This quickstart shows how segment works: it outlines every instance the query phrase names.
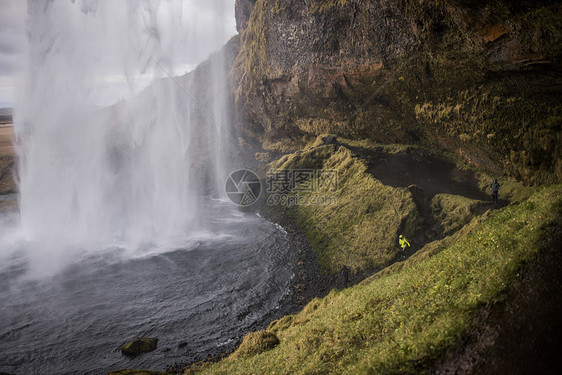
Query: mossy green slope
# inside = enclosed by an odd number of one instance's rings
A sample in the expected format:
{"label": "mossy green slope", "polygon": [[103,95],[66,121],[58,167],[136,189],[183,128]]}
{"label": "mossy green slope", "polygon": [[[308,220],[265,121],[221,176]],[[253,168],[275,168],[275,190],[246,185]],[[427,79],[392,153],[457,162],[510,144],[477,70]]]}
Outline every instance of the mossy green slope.
{"label": "mossy green slope", "polygon": [[[308,169],[330,171],[337,173],[337,189],[332,185],[310,191],[299,191],[298,186],[290,196],[304,198],[305,204],[299,204],[289,208],[285,214],[293,217],[295,221],[305,232],[317,254],[321,268],[329,272],[337,272],[344,264],[354,270],[370,270],[379,269],[389,264],[399,251],[397,239],[400,232],[410,236],[418,227],[419,215],[411,194],[407,188],[394,188],[381,183],[366,172],[366,165],[360,160],[352,156],[351,151],[343,146],[329,145],[313,146],[303,151],[288,155],[270,165],[273,170],[291,170]],[[315,179],[312,183],[316,186],[320,183]]]}
{"label": "mossy green slope", "polygon": [[235,357],[201,368],[204,374],[344,374],[415,373],[423,370],[472,328],[479,308],[497,302],[515,277],[522,264],[538,253],[543,227],[560,218],[562,211],[562,186],[539,189],[529,200],[494,211],[475,219],[452,237],[430,244],[407,262],[392,267],[351,288],[339,292],[333,291],[325,298],[312,300],[302,312],[272,323],[268,330],[279,338],[280,344],[272,349],[247,358]]}
{"label": "mossy green slope", "polygon": [[[442,227],[442,233],[426,238],[421,234],[430,232],[427,221],[423,216],[412,194],[420,189],[414,186],[396,187],[384,184],[368,171],[368,160],[350,150],[361,146],[365,153],[384,150],[377,157],[386,158],[390,155],[406,153],[421,149],[415,146],[370,144],[368,140],[362,141],[337,140],[332,136],[320,137],[301,151],[287,155],[267,166],[273,175],[277,171],[294,171],[305,170],[324,171],[337,174],[337,184],[322,186],[321,175],[314,175],[313,180],[302,183],[316,188],[308,191],[297,184],[286,196],[286,200],[281,202],[273,196],[267,196],[260,210],[267,216],[272,216],[272,211],[277,215],[291,218],[304,232],[316,252],[320,266],[326,272],[335,273],[345,265],[355,271],[373,272],[387,266],[395,261],[400,251],[397,240],[401,233],[408,238],[416,238],[415,249],[421,248],[425,243],[454,233],[489,207],[489,203],[452,194],[427,195],[427,206],[432,210],[433,221]],[[516,203],[529,197],[531,188],[525,188],[519,183],[502,179],[502,198]],[[474,171],[474,176],[479,179],[477,183],[481,191],[485,191],[493,177]],[[325,144],[327,139],[332,139],[333,144]],[[409,173],[404,170],[395,173]]]}
{"label": "mossy green slope", "polygon": [[441,223],[444,235],[449,235],[460,229],[465,225],[469,223],[476,214],[478,208],[483,202],[478,201],[461,196],[449,194],[436,194],[431,201],[431,206],[433,214]]}

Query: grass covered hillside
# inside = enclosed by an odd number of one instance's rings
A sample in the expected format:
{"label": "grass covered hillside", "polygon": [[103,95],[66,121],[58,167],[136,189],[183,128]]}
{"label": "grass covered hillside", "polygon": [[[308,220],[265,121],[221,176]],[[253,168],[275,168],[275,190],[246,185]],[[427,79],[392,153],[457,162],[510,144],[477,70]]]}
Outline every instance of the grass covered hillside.
{"label": "grass covered hillside", "polygon": [[[264,198],[262,211],[266,216],[288,218],[299,226],[310,241],[325,273],[336,273],[344,264],[351,269],[354,281],[369,276],[353,286],[340,290],[333,289],[325,298],[314,298],[299,312],[271,322],[265,330],[249,333],[234,352],[218,362],[200,362],[184,369],[184,374],[375,374],[440,372],[463,366],[466,373],[482,373],[475,366],[487,366],[488,362],[478,363],[477,349],[467,348],[473,338],[485,341],[480,351],[498,350],[496,371],[504,371],[506,358],[521,355],[521,349],[507,353],[494,346],[505,324],[503,315],[490,322],[483,320],[504,304],[513,302],[519,289],[526,290],[526,302],[517,302],[507,309],[519,318],[512,334],[517,337],[523,326],[530,321],[534,331],[544,325],[539,345],[531,332],[526,338],[534,351],[550,340],[552,317],[548,311],[560,311],[555,294],[560,281],[556,269],[549,274],[544,269],[560,263],[559,249],[562,235],[562,185],[531,188],[501,177],[500,202],[492,206],[485,191],[492,177],[415,146],[383,145],[328,136],[319,138],[299,152],[286,155],[266,166],[272,170],[302,170],[319,169],[336,171],[338,175],[337,187],[315,183],[318,188],[310,191],[296,184],[287,196],[299,201],[316,202],[322,197],[337,198],[332,204],[275,205],[270,199],[272,194]],[[413,246],[404,255],[398,247],[397,235],[405,232]],[[549,318],[544,321],[533,321],[534,317],[526,309],[533,304]],[[522,276],[533,272],[546,275],[541,278],[530,278],[522,289]],[[535,298],[541,289],[553,290],[542,300]],[[544,253],[549,253],[553,256],[545,261]]]}
{"label": "grass covered hillside", "polygon": [[[316,202],[326,198],[334,198],[337,204],[312,204],[294,205],[283,214],[291,217],[306,233],[317,253],[320,265],[326,272],[337,272],[344,264],[353,269],[378,269],[390,263],[397,253],[396,237],[398,231],[402,229],[409,234],[416,230],[420,218],[411,193],[407,188],[395,188],[384,185],[366,172],[366,165],[353,156],[352,152],[343,146],[325,145],[310,148],[298,153],[288,155],[272,164],[272,168],[282,170],[309,169],[321,169],[335,171],[338,178],[336,191],[330,191],[329,187],[309,192],[296,192],[289,195],[294,197],[303,196],[307,201]],[[312,181],[315,185],[319,181]]]}
{"label": "grass covered hillside", "polygon": [[[404,255],[412,255],[426,244],[455,233],[474,218],[488,209],[497,207],[491,205],[486,189],[492,178],[454,163],[449,159],[414,146],[392,145],[383,146],[364,141],[354,141],[327,136],[319,138],[299,152],[286,155],[268,166],[272,171],[303,170],[324,170],[337,174],[337,186],[322,186],[321,176],[315,176],[312,181],[302,181],[287,195],[287,199],[305,204],[282,205],[268,196],[261,210],[267,215],[279,215],[291,218],[305,233],[317,254],[320,266],[326,273],[336,273],[345,265],[354,273],[370,274],[394,262]],[[508,180],[503,181],[501,206],[511,201],[524,199],[529,193],[529,189]],[[405,254],[401,253],[397,240],[400,234],[404,234],[412,244]],[[302,189],[303,186],[320,186],[316,189]]]}
{"label": "grass covered hillside", "polygon": [[248,335],[238,350],[221,362],[193,367],[185,373],[218,374],[360,374],[417,373],[429,368],[474,328],[480,309],[505,299],[505,292],[516,279],[523,265],[538,255],[545,229],[555,223],[559,226],[562,212],[562,186],[536,189],[529,199],[476,217],[453,235],[426,245],[406,261],[398,263],[352,287],[339,291],[334,290],[326,298],[312,300],[300,313],[272,322],[264,332]]}

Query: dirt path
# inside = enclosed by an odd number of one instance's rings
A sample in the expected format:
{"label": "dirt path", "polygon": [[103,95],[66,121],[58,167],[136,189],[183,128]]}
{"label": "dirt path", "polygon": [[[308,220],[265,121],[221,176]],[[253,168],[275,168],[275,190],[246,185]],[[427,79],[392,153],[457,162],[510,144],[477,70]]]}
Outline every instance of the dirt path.
{"label": "dirt path", "polygon": [[367,157],[369,167],[368,172],[385,184],[395,187],[407,187],[414,184],[428,195],[433,196],[442,193],[459,195],[478,200],[487,200],[491,198],[479,189],[476,179],[471,171],[458,169],[454,163],[445,159],[431,155],[424,150],[412,149],[404,153],[394,154],[385,153],[381,151],[373,151],[363,155]]}
{"label": "dirt path", "polygon": [[443,230],[440,222],[436,219],[431,206],[432,198],[438,194],[449,194],[461,196],[483,202],[478,205],[476,215],[481,214],[490,209],[496,209],[506,206],[509,202],[501,199],[496,205],[492,204],[490,195],[480,190],[477,179],[471,171],[459,169],[453,162],[443,157],[434,155],[422,149],[412,148],[400,153],[393,153],[385,152],[382,148],[373,150],[343,144],[348,148],[359,158],[363,159],[367,164],[369,173],[384,184],[397,188],[404,187],[409,189],[420,214],[422,221],[420,230],[409,239],[412,246],[406,250],[405,256],[400,255],[396,260],[408,257],[420,249],[426,244],[444,237]]}

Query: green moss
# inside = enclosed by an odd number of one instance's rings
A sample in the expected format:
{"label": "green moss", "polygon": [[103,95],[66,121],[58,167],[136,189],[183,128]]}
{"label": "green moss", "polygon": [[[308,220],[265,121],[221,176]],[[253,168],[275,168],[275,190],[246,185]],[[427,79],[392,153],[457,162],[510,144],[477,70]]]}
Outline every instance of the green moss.
{"label": "green moss", "polygon": [[562,177],[557,170],[557,162],[562,156],[562,123],[560,119],[561,108],[554,96],[544,95],[539,87],[530,87],[520,78],[503,79],[501,85],[492,81],[485,85],[457,92],[438,102],[433,101],[416,104],[414,108],[417,121],[439,130],[442,135],[458,140],[460,144],[473,144],[493,151],[497,156],[496,163],[512,176],[531,184],[547,184],[560,181]]}
{"label": "green moss", "polygon": [[448,194],[436,194],[431,201],[431,208],[434,216],[441,224],[443,228],[443,234],[446,236],[456,232],[470,222],[477,214],[478,207],[486,203],[461,196]]}
{"label": "green moss", "polygon": [[129,356],[136,356],[143,353],[152,351],[157,348],[158,338],[142,338],[137,338],[125,344],[122,348],[122,353]]}
{"label": "green moss", "polygon": [[[518,75],[494,74],[486,73],[496,68],[487,65],[481,53],[476,51],[471,58],[464,57],[462,50],[447,58],[444,54],[428,55],[420,54],[404,73],[398,70],[397,78],[388,82],[385,92],[378,95],[388,98],[392,108],[377,104],[355,119],[353,138],[368,133],[369,128],[374,130],[368,138],[384,133],[387,141],[405,143],[416,141],[427,147],[453,150],[454,148],[468,150],[474,148],[490,155],[488,163],[493,165],[491,169],[500,169],[511,176],[530,184],[549,184],[562,181],[562,166],[559,162],[562,158],[562,125],[558,91],[544,88],[549,86],[546,76],[531,71]],[[432,79],[428,79],[425,65],[431,71]]]}
{"label": "green moss", "polygon": [[294,125],[298,127],[299,129],[311,134],[325,134],[329,133],[334,126],[334,122],[330,119],[322,118],[300,118],[295,121]]}
{"label": "green moss", "polygon": [[291,324],[294,317],[294,315],[287,315],[280,319],[275,321],[271,322],[267,329],[267,331],[269,331],[275,333],[281,330],[284,330],[288,328]]}
{"label": "green moss", "polygon": [[230,357],[230,359],[235,359],[241,357],[248,357],[256,355],[272,349],[279,344],[279,340],[276,335],[270,332],[264,331],[256,331],[258,332],[253,332],[246,335],[240,346],[237,349]]}
{"label": "green moss", "polygon": [[287,5],[286,4],[282,4],[282,1],[280,0],[275,0],[275,3],[273,8],[272,9],[272,13],[277,14],[278,14],[285,11],[287,9]]}
{"label": "green moss", "polygon": [[[396,241],[399,232],[408,236],[413,234],[419,227],[419,215],[411,194],[407,188],[395,188],[384,185],[366,172],[366,165],[360,160],[353,157],[350,150],[342,146],[327,145],[310,148],[304,151],[287,155],[269,166],[275,170],[292,170],[307,169],[328,171],[337,177],[337,186],[328,186],[310,191],[303,191],[297,187],[287,196],[295,202],[302,202],[287,208],[286,214],[292,216],[298,225],[304,229],[318,256],[320,267],[327,272],[336,272],[345,264],[353,270],[374,270],[389,264],[399,251]],[[313,187],[321,184],[320,178],[315,177],[311,182]],[[268,204],[277,204],[269,197]]]}
{"label": "green moss", "polygon": [[562,213],[562,186],[540,189],[530,200],[489,213],[485,218],[477,219],[453,236],[436,243],[428,244],[418,257],[353,287],[339,292],[334,291],[324,298],[312,300],[303,311],[282,323],[272,324],[281,343],[275,348],[257,355],[210,365],[203,374],[244,374],[250,371],[254,373],[311,374],[346,373],[361,374],[386,373],[418,373],[440,356],[473,327],[479,308],[500,300],[522,265],[537,254],[542,235],[542,228],[559,219]]}
{"label": "green moss", "polygon": [[235,77],[238,87],[235,93],[236,100],[238,101],[243,91],[247,96],[256,88],[266,74],[268,69],[268,62],[266,48],[266,36],[265,32],[267,27],[266,18],[266,14],[267,0],[257,0],[254,5],[251,12],[247,27],[243,35],[243,45],[235,61],[234,67]]}
{"label": "green moss", "polygon": [[527,186],[515,180],[500,176],[496,176],[480,172],[476,174],[478,180],[478,184],[481,190],[490,193],[490,184],[496,177],[501,186],[499,190],[499,200],[506,200],[512,203],[520,203],[528,199],[537,192],[537,188]]}
{"label": "green moss", "polygon": [[347,4],[349,0],[322,0],[314,2],[313,2],[310,7],[310,12],[312,13],[325,12],[335,7],[341,7]]}
{"label": "green moss", "polygon": [[416,145],[400,144],[385,144],[379,143],[369,139],[351,139],[341,138],[337,140],[339,140],[342,144],[347,145],[353,147],[358,147],[370,150],[382,151],[389,154],[397,154],[406,152],[413,149],[420,148]]}
{"label": "green moss", "polygon": [[[528,184],[548,184],[562,181],[562,107],[559,103],[560,91],[553,83],[550,75],[532,65],[522,69],[499,66],[510,61],[495,63],[493,46],[477,30],[497,27],[514,39],[515,59],[528,55],[531,61],[560,63],[562,55],[562,13],[560,4],[522,6],[501,0],[483,3],[470,7],[459,1],[422,2],[409,0],[389,9],[389,18],[406,28],[415,27],[414,47],[398,57],[390,57],[376,73],[354,71],[353,65],[342,66],[344,73],[354,75],[354,87],[341,87],[342,95],[327,98],[299,79],[299,89],[306,97],[295,97],[286,110],[277,111],[275,98],[263,105],[266,116],[261,115],[256,119],[267,131],[267,136],[282,134],[287,137],[302,137],[303,133],[315,136],[330,132],[353,139],[369,139],[378,143],[417,143],[430,148],[469,149],[481,154],[488,153],[487,170],[500,170]],[[279,71],[271,68],[276,62],[268,60],[267,48],[274,48],[266,37],[268,27],[284,9],[280,1],[272,2],[259,0],[255,3],[234,70],[237,84],[236,98],[251,96],[252,105],[260,107],[259,98],[268,97],[262,84],[265,79],[275,78]],[[328,12],[339,12],[350,3],[345,0],[312,1],[309,9],[320,17],[331,17]],[[373,17],[361,6],[354,15],[355,33],[369,35]],[[363,49],[347,44],[351,55]]]}
{"label": "green moss", "polygon": [[278,138],[274,140],[268,138],[263,141],[262,146],[264,150],[284,153],[288,153],[297,152],[303,149],[308,142],[307,136],[302,138]]}
{"label": "green moss", "polygon": [[517,36],[529,50],[560,61],[562,54],[562,4],[552,4],[554,5],[540,7],[530,10],[516,17],[513,23]]}
{"label": "green moss", "polygon": [[[551,78],[539,70],[524,69],[516,73],[507,73],[504,68],[496,66],[489,54],[491,48],[472,30],[467,30],[463,20],[468,15],[484,25],[500,24],[502,28],[513,32],[523,51],[542,55],[555,62],[561,60],[562,20],[561,4],[532,7],[515,12],[507,2],[495,1],[487,10],[469,9],[447,6],[447,1],[437,4],[406,2],[402,9],[406,20],[417,22],[421,49],[400,60],[386,64],[385,73],[376,79],[376,84],[355,87],[344,94],[354,103],[364,103],[367,97],[371,99],[353,119],[337,130],[344,136],[354,139],[368,138],[377,143],[421,143],[426,147],[472,149],[489,155],[490,170],[500,169],[511,176],[528,184],[549,184],[562,181],[562,110],[559,102],[560,90],[552,86]],[[334,127],[324,126],[318,129],[324,132],[335,132]],[[314,133],[317,127],[300,128]],[[535,55],[539,62],[542,56]],[[438,33],[435,28],[444,30]]]}

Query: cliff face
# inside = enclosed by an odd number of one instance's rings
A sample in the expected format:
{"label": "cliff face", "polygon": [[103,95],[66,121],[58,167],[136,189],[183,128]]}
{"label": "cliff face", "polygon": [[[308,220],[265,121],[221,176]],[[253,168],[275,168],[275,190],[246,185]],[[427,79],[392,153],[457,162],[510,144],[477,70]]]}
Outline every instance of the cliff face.
{"label": "cliff face", "polygon": [[230,76],[242,125],[247,135],[261,141],[265,149],[280,149],[279,145],[306,140],[321,134],[333,133],[350,138],[390,143],[420,144],[456,153],[468,162],[495,172],[506,172],[529,183],[562,182],[562,105],[560,100],[562,91],[562,5],[557,2],[435,0],[431,1],[355,0],[236,0],[237,27],[241,35],[240,49]]}

